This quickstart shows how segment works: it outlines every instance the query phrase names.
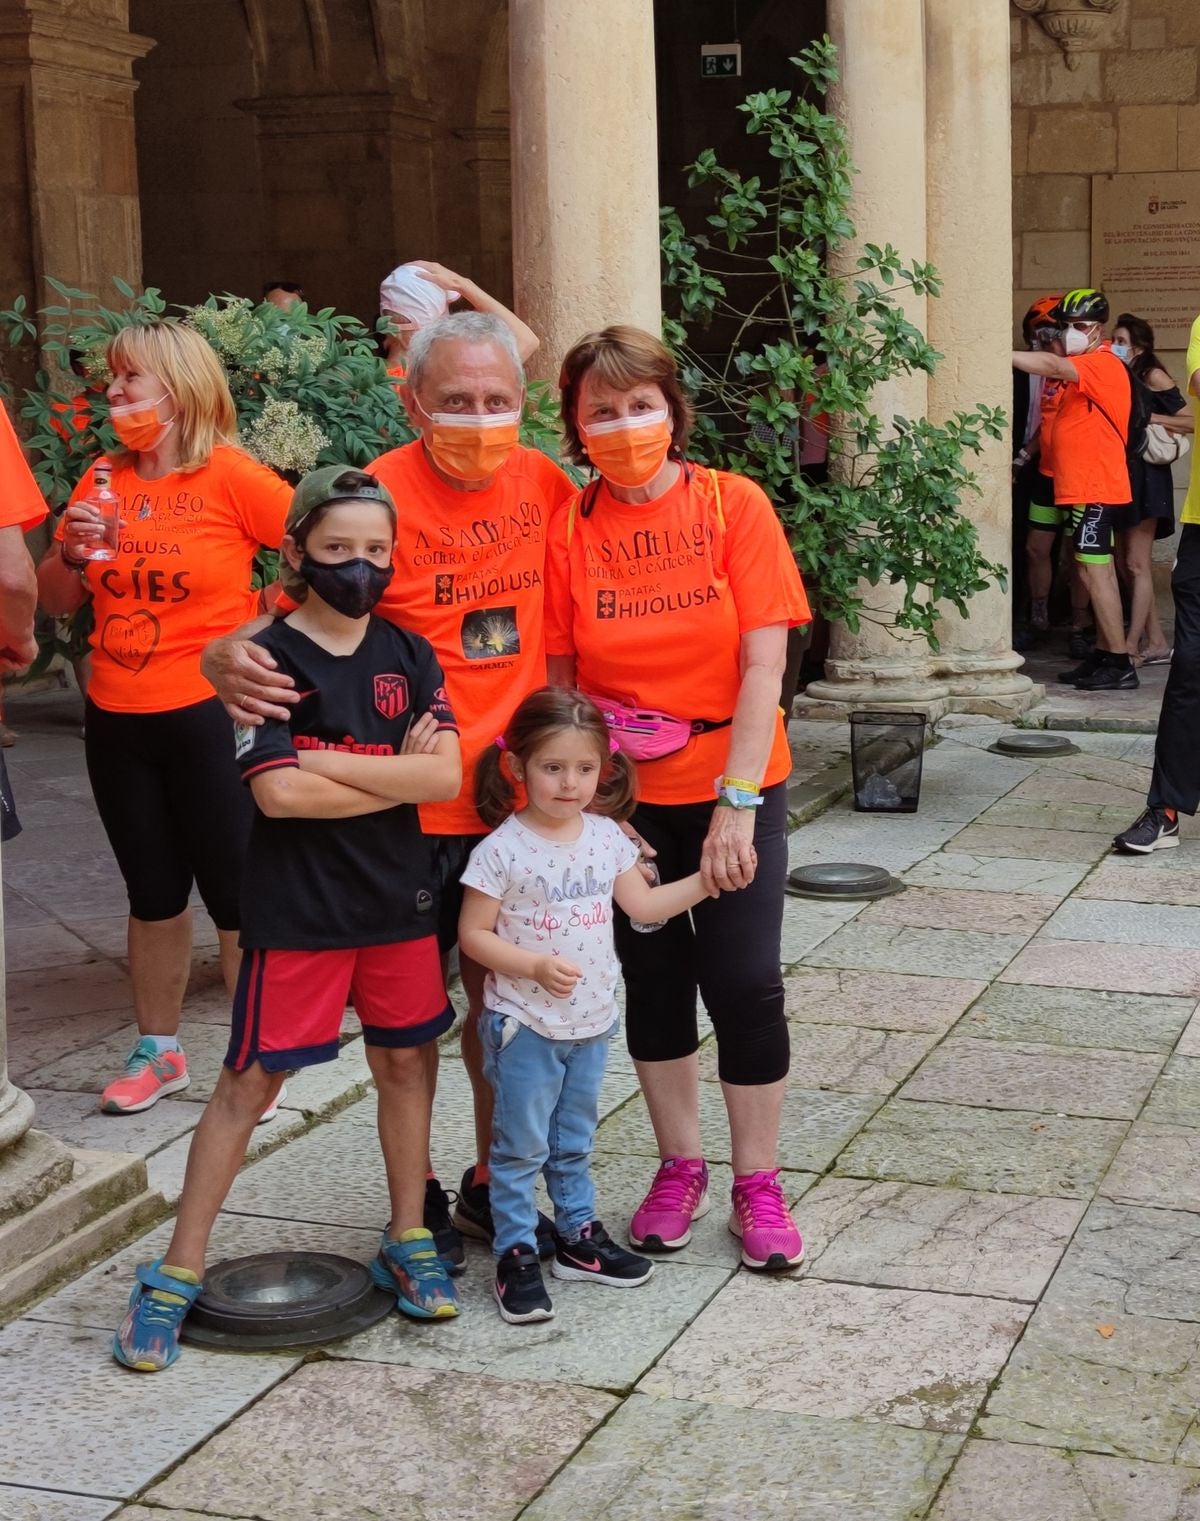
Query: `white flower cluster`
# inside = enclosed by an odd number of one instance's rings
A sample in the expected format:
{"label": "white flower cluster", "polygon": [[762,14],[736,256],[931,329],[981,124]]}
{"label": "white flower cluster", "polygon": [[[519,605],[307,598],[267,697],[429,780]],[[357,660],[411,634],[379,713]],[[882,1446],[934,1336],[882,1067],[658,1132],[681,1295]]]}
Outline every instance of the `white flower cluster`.
{"label": "white flower cluster", "polygon": [[306,473],[315,467],[320,451],[331,442],[314,419],[302,413],[294,401],[268,399],[243,434],[242,441],[248,452],[261,462],[277,469]]}
{"label": "white flower cluster", "polygon": [[259,336],[257,325],[252,316],[252,302],[247,298],[235,298],[217,310],[203,306],[185,308],[188,322],[201,333],[214,349],[221,360],[228,365],[237,365],[252,347]]}
{"label": "white flower cluster", "polygon": [[324,365],[328,357],[328,344],[320,334],[296,338],[286,350],[276,344],[265,351],[257,363],[257,368],[270,385],[278,385],[289,379],[296,379],[307,365],[315,370]]}

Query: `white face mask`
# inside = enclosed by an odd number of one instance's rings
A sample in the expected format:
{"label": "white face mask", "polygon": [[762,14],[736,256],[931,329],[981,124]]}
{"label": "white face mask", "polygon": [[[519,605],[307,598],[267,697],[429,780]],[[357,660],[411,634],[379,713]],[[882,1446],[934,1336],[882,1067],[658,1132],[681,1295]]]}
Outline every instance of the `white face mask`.
{"label": "white face mask", "polygon": [[1075,327],[1068,327],[1065,332],[1063,340],[1065,354],[1069,356],[1080,355],[1087,351],[1091,342],[1091,333]]}

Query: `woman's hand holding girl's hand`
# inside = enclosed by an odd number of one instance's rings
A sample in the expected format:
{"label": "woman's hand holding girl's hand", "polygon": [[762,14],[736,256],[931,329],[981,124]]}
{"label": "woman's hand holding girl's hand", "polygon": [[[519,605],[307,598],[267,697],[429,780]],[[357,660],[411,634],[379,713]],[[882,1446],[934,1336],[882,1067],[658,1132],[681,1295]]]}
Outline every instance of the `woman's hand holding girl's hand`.
{"label": "woman's hand holding girl's hand", "polygon": [[429,713],[424,713],[409,726],[399,753],[406,756],[431,754],[435,752],[441,733],[437,720]]}
{"label": "woman's hand holding girl's hand", "polygon": [[570,962],[556,956],[548,955],[538,958],[535,969],[535,980],[549,993],[555,997],[565,997],[569,995],[582,975],[582,969]]}
{"label": "woman's hand holding girl's hand", "polygon": [[753,882],[757,867],[757,855],[752,842],[755,826],[756,810],[716,806],[702,850],[700,873],[705,887],[714,897],[717,891],[729,891],[747,887]]}

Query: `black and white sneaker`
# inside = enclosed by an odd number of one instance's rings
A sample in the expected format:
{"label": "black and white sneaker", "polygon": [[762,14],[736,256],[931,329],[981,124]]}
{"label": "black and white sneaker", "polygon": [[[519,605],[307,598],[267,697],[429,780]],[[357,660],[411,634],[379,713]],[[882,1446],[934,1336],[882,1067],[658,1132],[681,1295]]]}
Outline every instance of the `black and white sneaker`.
{"label": "black and white sneaker", "polygon": [[[463,1234],[490,1244],[494,1236],[494,1226],[490,1205],[490,1185],[475,1183],[475,1168],[471,1165],[463,1174],[453,1216],[453,1223]],[[539,1259],[545,1260],[554,1255],[554,1226],[546,1215],[539,1211],[537,1216],[536,1241]]]}
{"label": "black and white sneaker", "polygon": [[498,1261],[494,1286],[494,1293],[501,1317],[508,1323],[518,1324],[553,1319],[554,1309],[543,1282],[539,1259],[531,1246],[523,1243],[508,1250]]}
{"label": "black and white sneaker", "polygon": [[433,1235],[436,1252],[445,1264],[451,1276],[459,1276],[465,1269],[465,1255],[461,1233],[452,1221],[450,1211],[451,1197],[441,1185],[437,1178],[427,1178],[422,1225]]}
{"label": "black and white sneaker", "polygon": [[1164,810],[1151,807],[1147,809],[1131,827],[1114,838],[1114,847],[1119,853],[1148,854],[1159,849],[1176,847],[1180,843],[1178,818],[1171,819]]}
{"label": "black and white sneaker", "polygon": [[1101,665],[1089,674],[1081,677],[1075,683],[1076,689],[1082,691],[1123,690],[1136,690],[1141,684],[1136,670],[1127,660],[1122,664],[1112,657],[1107,657]]}
{"label": "black and white sneaker", "polygon": [[1101,667],[1104,662],[1104,653],[1096,650],[1090,650],[1080,664],[1071,670],[1059,673],[1055,679],[1061,684],[1074,685],[1083,678],[1090,676]]}
{"label": "black and white sneaker", "polygon": [[555,1278],[565,1280],[584,1280],[621,1288],[638,1286],[646,1281],[654,1272],[654,1263],[626,1250],[613,1241],[598,1220],[584,1227],[578,1240],[569,1242],[559,1237],[551,1272]]}

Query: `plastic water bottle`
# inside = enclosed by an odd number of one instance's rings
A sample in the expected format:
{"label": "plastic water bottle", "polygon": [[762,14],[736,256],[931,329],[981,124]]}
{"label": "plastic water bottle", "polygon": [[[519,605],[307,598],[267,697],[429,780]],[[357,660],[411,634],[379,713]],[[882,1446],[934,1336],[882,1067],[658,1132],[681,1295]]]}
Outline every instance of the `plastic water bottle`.
{"label": "plastic water bottle", "polygon": [[120,528],[120,499],[111,489],[112,466],[107,458],[101,457],[95,463],[93,485],[84,503],[97,517],[104,532],[86,549],[80,550],[80,558],[92,561],[115,560],[118,551]]}

